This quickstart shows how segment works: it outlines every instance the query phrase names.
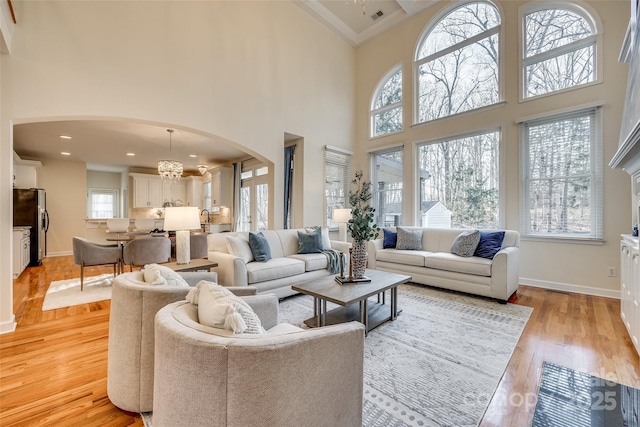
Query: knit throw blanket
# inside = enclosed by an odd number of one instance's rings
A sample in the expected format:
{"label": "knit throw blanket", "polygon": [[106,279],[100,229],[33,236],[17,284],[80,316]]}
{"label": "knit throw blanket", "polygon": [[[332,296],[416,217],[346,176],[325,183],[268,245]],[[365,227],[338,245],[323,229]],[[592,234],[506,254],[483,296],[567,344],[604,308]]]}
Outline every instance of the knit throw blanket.
{"label": "knit throw blanket", "polygon": [[[331,274],[337,274],[340,270],[340,260],[339,256],[338,251],[331,249],[325,249],[321,252],[327,257],[328,264],[327,267]],[[344,256],[343,258],[343,264],[344,262]]]}

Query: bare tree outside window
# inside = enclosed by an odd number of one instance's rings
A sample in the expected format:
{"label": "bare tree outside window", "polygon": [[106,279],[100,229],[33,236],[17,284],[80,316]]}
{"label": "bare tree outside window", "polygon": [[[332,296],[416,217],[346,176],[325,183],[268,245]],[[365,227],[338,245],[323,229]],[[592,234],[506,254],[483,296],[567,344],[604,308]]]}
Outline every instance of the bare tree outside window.
{"label": "bare tree outside window", "polygon": [[598,185],[600,172],[597,166],[600,147],[597,128],[597,111],[593,109],[572,115],[548,118],[522,124],[522,136],[526,158],[524,189],[526,206],[525,213],[525,233],[533,235],[568,235],[588,237],[598,237],[600,207]]}
{"label": "bare tree outside window", "polygon": [[378,136],[403,130],[402,115],[403,117],[402,100],[402,68],[390,76],[386,81],[382,83],[383,87],[376,91],[376,95],[372,109],[372,136]]}
{"label": "bare tree outside window", "polygon": [[455,9],[438,21],[428,33],[420,45],[416,59],[418,91],[417,122],[425,122],[493,104],[499,101],[499,41],[500,17],[496,8],[488,3],[479,2],[466,4]]}
{"label": "bare tree outside window", "polygon": [[535,11],[524,15],[525,36],[524,41],[524,94],[525,98],[541,95],[569,88],[594,81],[596,77],[595,72],[595,47],[596,43],[595,32],[590,21],[580,14],[571,10],[554,8]]}
{"label": "bare tree outside window", "polygon": [[435,143],[427,143],[418,147],[418,166],[420,174],[420,213],[422,218],[426,208],[433,205],[433,202],[439,202],[451,212],[451,228],[499,228],[499,147],[500,131],[494,131]]}
{"label": "bare tree outside window", "polygon": [[393,226],[402,225],[403,207],[403,147],[397,147],[392,149],[371,153],[371,171],[372,197],[371,204],[376,210],[376,223],[380,226],[386,227]]}

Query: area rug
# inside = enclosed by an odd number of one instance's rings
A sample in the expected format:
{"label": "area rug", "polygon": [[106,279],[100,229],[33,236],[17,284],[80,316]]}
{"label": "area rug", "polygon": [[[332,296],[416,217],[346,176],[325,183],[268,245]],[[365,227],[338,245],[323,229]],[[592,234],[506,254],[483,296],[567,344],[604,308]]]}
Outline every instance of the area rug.
{"label": "area rug", "polygon": [[602,378],[545,361],[532,424],[533,427],[563,426],[588,427],[640,426],[640,390],[616,382],[609,379]]}
{"label": "area rug", "polygon": [[[363,425],[372,427],[401,426],[478,426],[502,376],[531,313],[532,308],[511,304],[501,305],[493,300],[445,291],[413,284],[399,286],[399,307],[402,311],[395,321],[385,323],[369,333],[365,340]],[[313,312],[313,299],[305,294],[285,298],[280,304],[280,321],[306,327],[303,322]],[[151,427],[151,414],[143,414],[144,425]]]}
{"label": "area rug", "polygon": [[44,311],[84,304],[99,301],[111,299],[111,288],[113,277],[113,273],[107,273],[97,276],[85,277],[84,282],[83,291],[80,290],[80,278],[51,282],[44,299],[42,310]]}

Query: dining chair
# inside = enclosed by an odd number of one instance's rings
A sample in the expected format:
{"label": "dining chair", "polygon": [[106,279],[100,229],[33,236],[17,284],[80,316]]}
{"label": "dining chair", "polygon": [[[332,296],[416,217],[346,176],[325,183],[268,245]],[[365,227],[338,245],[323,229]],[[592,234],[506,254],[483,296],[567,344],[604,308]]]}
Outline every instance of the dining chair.
{"label": "dining chair", "polygon": [[169,238],[165,237],[146,237],[135,239],[125,244],[123,251],[123,256],[124,264],[129,266],[132,272],[134,266],[143,266],[147,264],[158,263],[164,263],[168,262],[171,255],[171,242]]}
{"label": "dining chair", "polygon": [[115,278],[116,274],[116,270],[120,263],[122,253],[121,248],[118,244],[108,245],[97,244],[81,237],[73,237],[73,253],[74,263],[80,266],[81,270],[80,275],[81,292],[83,290],[84,268],[88,266],[96,266],[109,265],[113,264]]}

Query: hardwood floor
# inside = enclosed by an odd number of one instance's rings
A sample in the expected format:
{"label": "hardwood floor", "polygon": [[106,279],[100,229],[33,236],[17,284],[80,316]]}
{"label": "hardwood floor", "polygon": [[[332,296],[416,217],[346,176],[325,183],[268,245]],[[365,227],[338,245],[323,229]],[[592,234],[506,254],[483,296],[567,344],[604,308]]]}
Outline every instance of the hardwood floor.
{"label": "hardwood floor", "polygon": [[[29,425],[64,426],[143,426],[140,415],[121,411],[110,403],[106,392],[108,323],[110,305],[108,301],[44,312],[40,309],[50,281],[79,277],[79,267],[73,265],[71,257],[45,258],[43,267],[29,267],[14,283],[14,306],[18,327],[14,333],[0,335],[0,425],[4,427]],[[554,292],[520,285],[517,304],[533,307],[533,312],[505,373],[482,421],[481,426],[530,426],[543,361],[548,361],[640,388],[640,361],[621,322],[619,300],[575,294]],[[88,276],[109,272],[111,267],[101,268],[95,267],[86,270]]]}

